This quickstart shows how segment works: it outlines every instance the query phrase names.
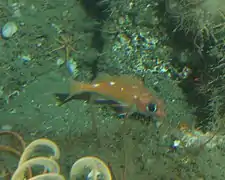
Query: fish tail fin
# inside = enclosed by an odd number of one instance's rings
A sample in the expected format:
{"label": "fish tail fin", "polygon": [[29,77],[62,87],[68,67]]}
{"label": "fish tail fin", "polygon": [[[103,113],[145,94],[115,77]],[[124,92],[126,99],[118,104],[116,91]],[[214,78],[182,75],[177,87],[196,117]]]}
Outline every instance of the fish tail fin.
{"label": "fish tail fin", "polygon": [[68,93],[54,93],[54,95],[57,101],[56,105],[59,106],[63,105],[64,104],[69,101],[70,101],[70,94]]}
{"label": "fish tail fin", "polygon": [[67,93],[55,93],[54,95],[57,101],[56,105],[60,106],[68,102],[73,99],[75,95],[79,95],[79,94],[83,93],[84,88],[87,86],[87,85],[81,82],[72,80],[70,82],[69,88],[69,92]]}
{"label": "fish tail fin", "polygon": [[70,80],[70,84],[69,91],[70,96],[77,94],[82,93],[85,86],[86,85],[82,82],[73,80]]}

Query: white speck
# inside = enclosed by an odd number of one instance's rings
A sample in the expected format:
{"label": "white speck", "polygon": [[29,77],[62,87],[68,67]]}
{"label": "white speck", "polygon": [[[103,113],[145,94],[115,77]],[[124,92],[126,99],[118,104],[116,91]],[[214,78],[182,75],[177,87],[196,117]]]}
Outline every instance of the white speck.
{"label": "white speck", "polygon": [[110,85],[115,85],[116,83],[112,81],[111,80]]}
{"label": "white speck", "polygon": [[94,84],[91,86],[95,87],[99,87],[101,85],[99,84]]}
{"label": "white speck", "polygon": [[180,144],[180,140],[175,140],[173,144],[174,147],[178,147]]}
{"label": "white speck", "polygon": [[59,67],[63,65],[65,62],[65,60],[61,58],[58,58],[56,61],[56,65]]}
{"label": "white speck", "polygon": [[121,92],[125,89],[123,88],[119,89],[121,90]]}
{"label": "white speck", "polygon": [[159,84],[159,82],[157,81],[152,84],[155,85]]}

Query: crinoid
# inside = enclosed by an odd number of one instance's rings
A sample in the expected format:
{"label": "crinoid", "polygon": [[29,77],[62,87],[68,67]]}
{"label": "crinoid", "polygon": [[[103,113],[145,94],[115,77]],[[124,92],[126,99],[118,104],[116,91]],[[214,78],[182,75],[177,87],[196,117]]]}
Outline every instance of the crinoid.
{"label": "crinoid", "polygon": [[[60,174],[60,169],[58,163],[55,161],[58,160],[60,156],[60,152],[58,146],[53,142],[47,139],[37,139],[29,144],[25,149],[21,156],[19,163],[17,168],[13,174],[11,180],[24,180],[25,177],[26,179],[26,173],[28,168],[30,167],[34,170],[35,166],[40,166],[44,167],[43,171],[44,173],[39,174],[30,178],[27,179],[32,180],[42,180],[46,179],[53,180],[64,180],[65,178],[61,175]],[[48,156],[40,156],[32,157],[36,154],[40,147],[46,147],[52,151],[52,155]]]}
{"label": "crinoid", "polygon": [[96,180],[101,179],[108,180],[112,180],[112,176],[110,171],[108,167],[103,161],[96,157],[91,156],[87,156],[79,159],[74,163],[71,169],[70,175],[70,179],[73,180],[75,180],[81,177],[85,177],[87,179],[91,179]]}
{"label": "crinoid", "polygon": [[61,35],[60,36],[57,40],[56,38],[56,42],[61,45],[59,47],[54,49],[49,52],[50,53],[52,53],[59,50],[64,50],[65,52],[65,60],[67,61],[69,59],[70,53],[71,51],[76,52],[76,51],[73,47],[74,42],[73,38],[74,37],[69,35],[63,34]]}
{"label": "crinoid", "polygon": [[18,156],[20,156],[23,151],[25,148],[25,143],[23,139],[18,133],[9,131],[0,131],[0,136],[4,136],[9,135],[7,136],[12,136],[17,140],[19,141],[21,147],[21,151],[18,150],[14,148],[7,145],[0,145],[0,150],[3,151],[7,151]]}
{"label": "crinoid", "polygon": [[[25,148],[25,143],[23,139],[18,133],[10,131],[0,131],[0,136],[11,136],[17,141],[18,141],[20,149],[12,147],[9,145],[8,144],[10,143],[7,143],[7,146],[5,143],[2,145],[0,145],[0,152],[7,152],[14,155],[19,159],[21,155]],[[9,169],[4,166],[4,168],[0,170],[3,172],[5,172],[0,175],[1,179],[2,178],[8,179],[6,178],[9,177],[11,173]],[[31,177],[32,175],[31,170],[29,167],[28,170],[27,177]],[[1,142],[2,144],[2,141]]]}
{"label": "crinoid", "polygon": [[[13,173],[8,173],[7,169],[2,169],[0,165],[0,174],[5,175],[0,177],[1,178],[15,180],[65,180],[64,176],[60,175],[60,168],[57,161],[60,157],[60,151],[57,145],[53,141],[46,139],[39,139],[32,141],[29,145],[25,147],[25,143],[21,136],[14,132],[8,131],[0,132],[0,135],[11,135],[17,138],[22,148],[21,152],[9,146],[5,145],[0,145],[0,150],[3,151],[9,152],[16,155],[20,158],[17,168]],[[96,157],[90,156],[86,156],[88,157],[83,157],[77,160],[73,165],[71,169],[70,176],[70,180],[76,180],[81,177],[84,177],[84,179],[91,179],[96,180],[100,179],[105,180],[112,180],[111,172],[107,166],[103,161]],[[42,154],[47,151],[43,151],[39,148],[44,148],[50,150],[50,153],[43,155]],[[41,166],[44,169],[40,169]]]}

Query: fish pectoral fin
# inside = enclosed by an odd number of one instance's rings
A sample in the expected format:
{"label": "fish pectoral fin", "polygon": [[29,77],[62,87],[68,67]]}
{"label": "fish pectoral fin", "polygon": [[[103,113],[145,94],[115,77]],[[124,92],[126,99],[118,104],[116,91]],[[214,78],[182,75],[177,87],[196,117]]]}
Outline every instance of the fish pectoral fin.
{"label": "fish pectoral fin", "polygon": [[121,104],[113,104],[115,105],[111,105],[114,110],[118,115],[120,117],[122,117],[129,116],[135,112],[134,109],[134,107],[133,106],[129,106]]}

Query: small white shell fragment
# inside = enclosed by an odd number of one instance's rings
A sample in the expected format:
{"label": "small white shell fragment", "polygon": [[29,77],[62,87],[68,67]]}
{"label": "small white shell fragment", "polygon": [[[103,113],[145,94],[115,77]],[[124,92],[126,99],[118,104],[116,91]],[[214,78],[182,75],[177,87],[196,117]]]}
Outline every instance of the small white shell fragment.
{"label": "small white shell fragment", "polygon": [[72,76],[74,79],[78,74],[78,72],[76,60],[75,62],[73,59],[69,59],[68,61],[67,59],[66,66],[69,72]]}
{"label": "small white shell fragment", "polygon": [[8,38],[12,37],[12,35],[16,33],[18,29],[17,25],[13,22],[9,22],[5,24],[2,28],[1,33],[4,38]]}
{"label": "small white shell fragment", "polygon": [[177,148],[178,146],[179,148],[180,142],[181,144],[180,140],[175,140],[173,143],[173,147]]}
{"label": "small white shell fragment", "polygon": [[31,57],[28,53],[28,55],[22,55],[17,57],[24,63],[29,63],[27,62],[31,61]]}
{"label": "small white shell fragment", "polygon": [[58,58],[56,62],[56,64],[58,67],[62,66],[65,62],[65,60],[61,58]]}
{"label": "small white shell fragment", "polygon": [[8,124],[3,124],[5,125],[2,125],[0,129],[4,131],[11,131],[12,130],[12,126]]}

